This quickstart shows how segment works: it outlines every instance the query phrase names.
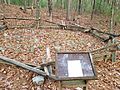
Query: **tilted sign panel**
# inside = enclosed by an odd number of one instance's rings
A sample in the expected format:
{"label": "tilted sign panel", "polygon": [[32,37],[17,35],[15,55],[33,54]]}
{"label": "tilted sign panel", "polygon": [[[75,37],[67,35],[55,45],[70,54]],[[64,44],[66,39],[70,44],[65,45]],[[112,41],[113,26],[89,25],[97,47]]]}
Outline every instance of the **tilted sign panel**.
{"label": "tilted sign panel", "polygon": [[70,77],[68,78],[73,77],[94,77],[95,75],[94,70],[92,65],[91,60],[89,53],[58,53],[57,56],[57,60],[56,64],[57,70],[57,74],[58,78],[66,78]]}

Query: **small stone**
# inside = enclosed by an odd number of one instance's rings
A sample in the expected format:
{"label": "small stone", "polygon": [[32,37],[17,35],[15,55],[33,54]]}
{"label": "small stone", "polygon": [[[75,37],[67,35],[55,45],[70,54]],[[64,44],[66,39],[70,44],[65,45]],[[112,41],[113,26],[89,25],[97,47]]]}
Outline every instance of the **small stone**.
{"label": "small stone", "polygon": [[33,83],[38,84],[36,85],[40,85],[43,84],[44,80],[44,77],[42,76],[36,76],[32,78]]}
{"label": "small stone", "polygon": [[78,87],[76,88],[74,89],[76,90],[84,90],[82,88]]}

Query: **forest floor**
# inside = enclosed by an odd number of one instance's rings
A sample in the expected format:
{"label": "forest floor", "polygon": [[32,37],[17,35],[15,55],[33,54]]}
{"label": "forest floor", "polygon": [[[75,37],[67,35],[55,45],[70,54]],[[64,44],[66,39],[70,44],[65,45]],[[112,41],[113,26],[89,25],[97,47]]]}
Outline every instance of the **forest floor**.
{"label": "forest floor", "polygon": [[[60,48],[59,49],[59,51],[64,52],[74,52],[85,51],[94,50],[101,47],[103,47],[107,44],[96,38],[88,34],[83,33],[79,31],[75,31],[49,29],[38,29],[32,28],[20,29],[14,28],[16,29],[9,29],[2,31],[0,31],[0,55],[5,56],[9,58],[17,60],[24,63],[27,63],[39,66],[42,62],[42,59],[44,59],[46,54],[46,47],[48,46],[50,47],[51,55],[52,60],[55,61],[56,49]],[[45,82],[44,86],[39,86],[35,85],[32,81],[32,77],[38,75],[34,73],[27,70],[25,70],[19,67],[7,65],[2,63],[0,63],[0,90],[42,90],[39,88],[44,88],[44,90],[59,90],[57,84],[58,83],[54,81],[48,80]],[[98,80],[92,80],[88,82],[88,90],[120,90],[120,53],[118,50],[117,55],[117,61],[112,63],[109,59],[107,62],[103,61],[103,57],[98,58],[94,59],[95,66],[97,74]],[[73,12],[73,17],[75,16],[75,20],[73,22],[85,27],[94,27],[103,31],[108,31],[109,29],[110,18],[106,16],[98,15],[94,15],[94,16],[93,20],[90,20],[90,15],[88,14],[83,14],[79,16],[76,16]],[[10,5],[0,5],[0,15],[4,15],[6,17],[23,17],[27,18],[31,17],[35,17],[34,11],[32,16],[29,10],[25,14],[18,6]],[[61,10],[54,10],[53,15],[53,22],[57,22],[59,23],[63,22],[68,23],[65,19],[65,12]],[[8,26],[14,25],[29,25],[34,23],[34,21],[32,20],[18,20],[8,19],[10,20],[5,20],[5,21]],[[50,19],[47,15],[47,11],[45,10],[41,10],[41,18],[46,19]],[[115,33],[118,34],[120,31],[120,24],[116,24],[114,28]],[[102,52],[98,52],[97,55],[101,54],[105,55],[107,53],[104,51]],[[64,90],[76,90],[74,89],[67,89],[67,88]],[[41,22],[42,25],[46,24],[45,22]],[[120,40],[120,37],[116,39]],[[1,21],[0,21],[1,24],[3,22]]]}

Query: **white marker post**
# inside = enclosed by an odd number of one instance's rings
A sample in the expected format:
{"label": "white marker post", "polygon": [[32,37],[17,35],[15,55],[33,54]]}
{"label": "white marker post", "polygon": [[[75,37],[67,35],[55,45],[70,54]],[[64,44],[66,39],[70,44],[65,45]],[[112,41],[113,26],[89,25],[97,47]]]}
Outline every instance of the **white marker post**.
{"label": "white marker post", "polygon": [[48,46],[46,49],[46,59],[49,61],[51,61],[50,49]]}
{"label": "white marker post", "polygon": [[[52,62],[50,53],[50,49],[47,45],[46,50],[46,60],[47,62],[51,62],[51,60]],[[52,67],[50,66],[47,67],[49,74],[50,76],[52,73]]]}

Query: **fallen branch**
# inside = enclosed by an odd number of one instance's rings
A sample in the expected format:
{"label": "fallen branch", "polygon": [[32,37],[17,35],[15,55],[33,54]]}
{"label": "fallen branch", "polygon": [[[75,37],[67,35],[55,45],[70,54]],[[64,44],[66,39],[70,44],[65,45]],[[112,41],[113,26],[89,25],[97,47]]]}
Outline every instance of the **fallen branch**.
{"label": "fallen branch", "polygon": [[[36,18],[30,18],[18,17],[2,17],[4,18],[0,18],[0,20],[11,19],[24,20],[36,20]],[[40,20],[40,19],[39,18],[39,20]]]}
{"label": "fallen branch", "polygon": [[119,43],[108,45],[104,47],[96,49],[96,50],[91,51],[91,53],[94,53],[108,48],[116,46],[120,44],[120,41]]}
{"label": "fallen branch", "polygon": [[[33,26],[25,25],[18,25],[16,26],[11,26],[7,27],[10,29],[14,29],[17,28],[18,29],[29,28],[33,28]],[[40,26],[37,28],[42,29],[62,29],[58,26]]]}
{"label": "fallen branch", "polygon": [[30,26],[28,25],[18,25],[14,26],[8,26],[8,29],[16,29],[14,28],[21,29],[26,28],[30,28]]}
{"label": "fallen branch", "polygon": [[[52,23],[57,25],[58,26],[53,25],[55,26],[40,26],[37,28],[42,29],[61,29],[75,31],[80,31],[84,33],[88,33],[92,35],[93,36],[98,38],[104,42],[106,42],[110,40],[112,38],[107,37],[109,38],[103,37],[102,37],[99,35],[93,32],[90,32],[90,29],[78,26],[70,25],[63,25],[58,23],[50,22]],[[32,26],[18,25],[20,26],[10,26],[7,28],[12,29],[18,28],[16,29],[28,28],[32,28]]]}
{"label": "fallen branch", "polygon": [[[118,35],[105,32],[104,32],[92,27],[89,28],[83,27],[78,24],[71,22],[69,22],[73,25],[68,25],[64,24],[66,25],[59,23],[53,22],[48,20],[40,19],[43,21],[57,25],[64,28],[65,27],[66,27],[75,28],[79,30],[79,29],[83,29],[85,33],[85,30],[89,30],[86,32],[92,33],[93,31],[97,31],[96,32],[104,34],[115,37],[119,37],[120,35],[119,33]],[[17,17],[2,17],[4,18],[0,18],[0,20],[8,19],[12,19],[23,20],[36,20],[36,18],[31,18]],[[37,19],[37,20],[41,20],[39,19],[41,18]],[[67,29],[68,28],[66,28],[66,29]]]}
{"label": "fallen branch", "polygon": [[[92,27],[89,28],[81,26],[78,24],[71,22],[69,22],[73,25],[61,24],[63,23],[57,23],[52,21],[41,19],[41,21],[43,21],[57,25],[55,26],[40,26],[37,28],[48,29],[61,29],[75,31],[81,31],[82,32],[91,34],[93,36],[98,38],[104,42],[107,42],[113,38],[118,37],[120,36],[120,34],[117,35],[105,32],[99,30]],[[15,17],[4,17],[4,19],[10,19],[25,20],[36,20],[36,18],[25,18],[19,17],[21,18]],[[32,26],[11,26],[13,27],[8,27],[13,29],[16,28],[21,28],[19,29],[24,28],[32,28]],[[103,34],[104,35],[99,35],[99,34]],[[107,35],[107,37],[103,36],[106,35]],[[38,20],[40,20],[39,18]]]}
{"label": "fallen branch", "polygon": [[2,56],[0,56],[0,61],[6,62],[12,64],[23,68],[29,70],[38,74],[45,77],[49,77],[51,79],[55,80],[56,78],[52,76],[49,76],[44,72],[43,71],[36,68],[34,68],[25,64],[20,62],[13,59],[10,59],[6,57]]}
{"label": "fallen branch", "polygon": [[92,27],[91,30],[94,30],[98,32],[99,33],[105,34],[113,37],[119,37],[120,35],[120,34],[116,34],[118,35],[114,34],[105,32],[99,30]]}
{"label": "fallen branch", "polygon": [[[27,6],[26,9],[35,9],[37,7],[33,6],[35,7],[29,6]],[[24,10],[24,7],[21,7],[18,9],[23,10]]]}
{"label": "fallen branch", "polygon": [[20,62],[13,59],[10,59],[6,57],[2,56],[0,56],[0,60],[3,61],[8,62],[8,63],[16,65],[29,70],[37,73],[43,76],[47,76],[45,75],[47,74],[42,71],[34,68],[25,64]]}

